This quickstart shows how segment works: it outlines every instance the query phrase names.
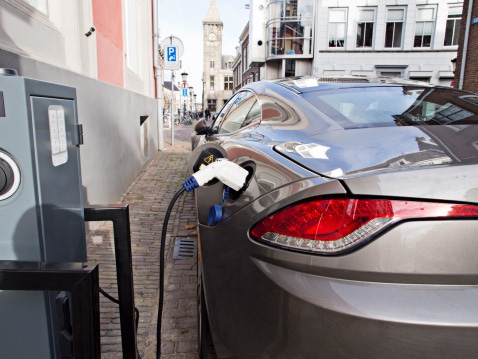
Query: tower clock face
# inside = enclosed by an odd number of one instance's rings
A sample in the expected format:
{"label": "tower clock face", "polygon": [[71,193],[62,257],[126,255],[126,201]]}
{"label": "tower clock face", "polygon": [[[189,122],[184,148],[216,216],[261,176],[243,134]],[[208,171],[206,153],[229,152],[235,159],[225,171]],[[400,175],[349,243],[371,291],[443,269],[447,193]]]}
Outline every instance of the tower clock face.
{"label": "tower clock face", "polygon": [[209,37],[209,41],[215,41],[216,39],[216,34],[214,33],[210,33],[208,39]]}

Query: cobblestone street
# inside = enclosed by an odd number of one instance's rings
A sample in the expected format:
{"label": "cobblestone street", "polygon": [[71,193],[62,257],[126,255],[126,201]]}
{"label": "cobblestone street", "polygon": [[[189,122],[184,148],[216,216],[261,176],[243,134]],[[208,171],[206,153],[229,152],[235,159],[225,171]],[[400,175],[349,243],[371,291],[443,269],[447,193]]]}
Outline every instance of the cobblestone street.
{"label": "cobblestone street", "polygon": [[[170,129],[165,130],[165,150],[156,152],[150,162],[122,196],[120,203],[129,204],[135,299],[135,304],[139,311],[138,346],[141,359],[151,359],[156,357],[156,341],[159,292],[159,250],[164,218],[168,207],[173,197],[187,177],[187,162],[191,152],[189,138],[192,126],[177,126],[174,131],[175,143],[171,146]],[[165,251],[165,269],[164,304],[162,324],[162,359],[197,358],[196,279],[196,221],[193,193],[183,193],[175,204],[169,220]],[[99,262],[100,280],[100,287],[111,295],[117,297],[116,273],[112,223],[108,222],[95,223],[88,237],[88,260]],[[102,358],[122,358],[119,312],[117,305],[100,295],[101,327],[101,346]],[[174,254],[183,243],[191,249],[184,255]]]}

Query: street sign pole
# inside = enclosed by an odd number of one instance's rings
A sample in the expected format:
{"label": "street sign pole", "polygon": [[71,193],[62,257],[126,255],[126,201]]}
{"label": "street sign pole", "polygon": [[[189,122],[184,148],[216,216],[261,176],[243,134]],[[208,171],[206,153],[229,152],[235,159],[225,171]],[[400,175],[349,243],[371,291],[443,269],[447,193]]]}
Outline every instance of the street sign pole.
{"label": "street sign pole", "polygon": [[162,41],[161,46],[165,51],[164,68],[166,70],[171,70],[171,124],[170,122],[171,130],[171,144],[174,145],[174,104],[175,100],[174,95],[174,83],[175,75],[174,71],[180,69],[180,59],[182,56],[184,51],[184,47],[182,41],[178,38],[171,35]]}
{"label": "street sign pole", "polygon": [[175,100],[174,91],[174,83],[175,77],[174,70],[172,70],[171,73],[171,114],[170,118],[171,134],[171,143],[173,147],[174,145],[174,104]]}

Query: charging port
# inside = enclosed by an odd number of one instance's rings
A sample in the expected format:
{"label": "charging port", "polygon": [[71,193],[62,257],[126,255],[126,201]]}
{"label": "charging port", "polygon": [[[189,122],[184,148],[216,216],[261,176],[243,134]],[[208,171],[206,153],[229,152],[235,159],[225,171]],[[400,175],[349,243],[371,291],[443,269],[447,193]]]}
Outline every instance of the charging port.
{"label": "charging port", "polygon": [[240,166],[245,169],[248,173],[246,177],[244,186],[239,190],[237,191],[231,188],[230,192],[229,193],[229,198],[232,200],[236,200],[246,191],[253,176],[255,171],[255,164],[252,162],[246,162],[240,165]]}

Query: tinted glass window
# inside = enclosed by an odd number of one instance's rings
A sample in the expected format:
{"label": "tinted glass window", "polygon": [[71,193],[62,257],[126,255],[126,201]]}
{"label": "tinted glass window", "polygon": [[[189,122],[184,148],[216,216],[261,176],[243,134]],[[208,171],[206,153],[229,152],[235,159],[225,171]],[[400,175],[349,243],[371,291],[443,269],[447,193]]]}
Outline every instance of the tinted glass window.
{"label": "tinted glass window", "polygon": [[247,115],[245,120],[242,124],[241,127],[243,127],[247,126],[252,123],[259,122],[261,121],[261,104],[257,99]]}
{"label": "tinted glass window", "polygon": [[257,100],[256,96],[251,92],[246,91],[242,91],[235,95],[226,105],[219,115],[220,117],[218,128],[218,133],[221,134],[234,132],[241,128],[244,124],[251,109],[254,105]]}
{"label": "tinted glass window", "polygon": [[229,110],[237,97],[240,96],[240,93],[238,93],[232,97],[231,98],[224,106],[219,112],[215,118],[215,123],[214,123],[216,128],[221,125],[221,124],[225,118],[226,115]]}
{"label": "tinted glass window", "polygon": [[273,98],[265,97],[260,98],[262,110],[262,123],[266,125],[291,124],[297,123],[299,121],[298,117],[294,111],[289,107]]}
{"label": "tinted glass window", "polygon": [[467,96],[462,92],[451,89],[414,87],[410,86],[380,87],[370,87],[337,89],[304,94],[303,96],[314,105],[345,128],[420,125],[474,124],[478,124],[478,106]]}

